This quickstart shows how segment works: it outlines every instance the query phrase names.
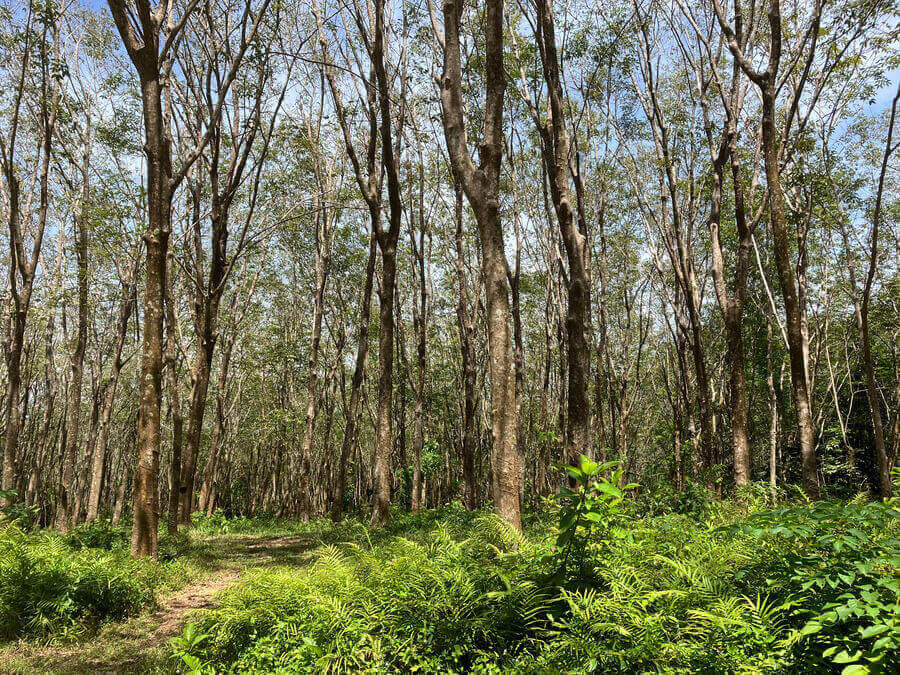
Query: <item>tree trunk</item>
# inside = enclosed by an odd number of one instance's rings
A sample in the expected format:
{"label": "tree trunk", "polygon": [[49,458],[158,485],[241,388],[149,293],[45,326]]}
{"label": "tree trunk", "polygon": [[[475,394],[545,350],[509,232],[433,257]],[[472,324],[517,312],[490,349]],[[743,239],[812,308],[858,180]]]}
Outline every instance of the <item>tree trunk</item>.
{"label": "tree trunk", "polygon": [[101,498],[109,435],[118,381],[123,363],[121,358],[126,336],[128,323],[133,307],[132,299],[134,270],[133,269],[127,283],[123,284],[116,327],[116,333],[111,370],[106,386],[105,397],[98,424],[96,442],[93,450],[90,488],[87,509],[87,522],[91,522],[98,516]]}
{"label": "tree trunk", "polygon": [[159,504],[158,482],[161,432],[161,379],[163,363],[163,328],[167,249],[170,227],[171,193],[170,189],[171,165],[168,140],[163,121],[161,99],[162,89],[157,76],[141,79],[141,93],[144,112],[147,165],[147,179],[148,229],[144,236],[146,247],[146,277],[143,301],[144,321],[142,336],[137,446],[138,450],[134,478],[131,554],[136,557],[157,557]]}
{"label": "tree trunk", "polygon": [[374,487],[371,520],[371,526],[379,526],[388,522],[390,518],[392,434],[392,422],[391,415],[393,384],[393,346],[394,320],[393,315],[396,269],[396,249],[394,245],[384,241],[384,237],[378,237],[382,260],[382,270],[379,309],[379,367],[376,435],[373,459],[373,473]]}
{"label": "tree trunk", "polygon": [[779,138],[775,123],[775,90],[771,77],[762,88],[763,112],[762,124],[764,161],[768,186],[770,223],[772,229],[774,253],[785,307],[793,399],[796,411],[802,463],[802,484],[807,496],[812,500],[819,499],[819,485],[816,460],[813,424],[803,346],[802,322],[795,281],[790,256],[779,165]]}
{"label": "tree trunk", "polygon": [[543,157],[550,183],[550,191],[569,267],[566,282],[568,305],[566,314],[568,391],[566,421],[564,462],[574,463],[580,455],[591,456],[593,448],[589,386],[591,358],[590,347],[591,306],[586,224],[582,218],[576,219],[570,196],[569,177],[574,174],[576,182],[576,195],[580,197],[580,172],[571,170],[570,145],[565,114],[559,61],[557,51],[552,0],[539,0],[537,4],[539,45],[541,52],[544,78],[547,83],[550,124],[539,124]]}
{"label": "tree trunk", "polygon": [[311,458],[313,438],[315,424],[318,383],[318,360],[322,329],[322,319],[324,307],[324,295],[329,269],[331,231],[328,211],[320,205],[316,212],[316,241],[315,270],[316,288],[313,311],[311,339],[307,363],[308,371],[307,397],[303,437],[301,444],[301,477],[307,484],[301,486],[299,495],[300,503],[300,516],[307,520],[310,516],[311,468]]}
{"label": "tree trunk", "polygon": [[373,228],[369,246],[369,253],[365,273],[365,279],[362,292],[359,299],[360,305],[357,333],[357,348],[354,369],[351,381],[350,401],[347,410],[346,426],[341,446],[337,477],[331,513],[331,517],[334,522],[339,522],[342,517],[346,491],[347,463],[357,444],[360,412],[360,398],[367,357],[371,300],[377,245]]}
{"label": "tree trunk", "polygon": [[447,0],[443,7],[445,35],[443,70],[440,82],[444,132],[451,164],[473,209],[482,247],[482,269],[486,296],[491,394],[492,472],[496,478],[495,511],[517,529],[521,529],[521,492],[523,464],[517,438],[518,428],[515,372],[506,256],[499,207],[499,181],[503,147],[502,132],[505,73],[503,67],[503,0],[487,0],[485,8],[485,64],[486,84],[483,136],[479,148],[479,167],[475,166],[469,154],[463,112],[460,42],[459,29],[463,4],[457,0]]}
{"label": "tree trunk", "polygon": [[477,507],[477,481],[475,473],[475,453],[477,440],[475,433],[476,393],[477,378],[474,339],[474,328],[469,306],[468,281],[465,266],[465,257],[463,237],[463,193],[459,180],[454,173],[455,259],[455,266],[458,290],[457,305],[457,325],[460,337],[461,364],[463,387],[463,430],[461,454],[463,481],[463,504],[469,511]]}

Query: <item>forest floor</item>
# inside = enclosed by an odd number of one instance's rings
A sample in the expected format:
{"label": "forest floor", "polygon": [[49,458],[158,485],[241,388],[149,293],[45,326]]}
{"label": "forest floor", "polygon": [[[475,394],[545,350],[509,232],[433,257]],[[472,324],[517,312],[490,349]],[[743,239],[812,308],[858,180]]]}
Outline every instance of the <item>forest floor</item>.
{"label": "forest floor", "polygon": [[198,539],[199,552],[196,558],[200,573],[186,585],[168,592],[160,597],[155,604],[136,616],[103,627],[100,632],[70,643],[45,645],[23,640],[0,649],[0,673],[127,673],[166,670],[166,647],[169,639],[179,634],[193,611],[214,607],[219,592],[238,583],[249,570],[273,564],[284,566],[304,566],[310,559],[312,550],[319,542],[306,535],[275,536],[219,535]]}

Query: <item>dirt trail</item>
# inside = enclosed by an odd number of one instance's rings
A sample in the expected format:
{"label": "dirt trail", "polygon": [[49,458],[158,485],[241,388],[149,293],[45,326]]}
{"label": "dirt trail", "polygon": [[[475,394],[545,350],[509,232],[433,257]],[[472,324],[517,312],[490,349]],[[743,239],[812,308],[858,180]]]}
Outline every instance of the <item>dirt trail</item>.
{"label": "dirt trail", "polygon": [[42,646],[23,642],[0,653],[0,673],[135,673],[153,672],[160,669],[162,652],[170,638],[180,633],[191,611],[215,607],[217,593],[239,582],[246,570],[271,564],[304,564],[311,546],[309,539],[302,536],[282,536],[260,537],[247,536],[215,539],[214,550],[210,552],[211,572],[181,588],[160,597],[155,607],[124,622],[110,625],[85,641],[63,646]]}

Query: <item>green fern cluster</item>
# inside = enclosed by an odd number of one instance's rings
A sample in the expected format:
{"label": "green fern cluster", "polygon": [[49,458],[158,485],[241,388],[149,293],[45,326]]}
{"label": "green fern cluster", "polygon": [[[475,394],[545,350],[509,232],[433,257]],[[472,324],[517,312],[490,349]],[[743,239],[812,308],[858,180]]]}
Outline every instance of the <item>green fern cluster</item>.
{"label": "green fern cluster", "polygon": [[126,550],[108,539],[118,540],[118,536],[80,532],[64,537],[50,533],[26,534],[12,525],[0,530],[0,641],[24,637],[45,639],[68,637],[108,620],[118,619],[133,613],[153,599],[154,590],[178,577],[181,570],[179,564],[161,564],[146,560],[135,560],[129,557]]}
{"label": "green fern cluster", "polygon": [[319,524],[319,536],[328,542],[309,569],[280,568],[254,572],[247,582],[226,592],[219,608],[200,615],[191,635],[203,637],[175,651],[191,669],[243,672],[468,672],[491,673],[600,672],[896,672],[900,650],[900,609],[897,602],[896,510],[892,504],[836,503],[798,504],[766,509],[767,493],[733,502],[705,503],[702,521],[692,511],[643,517],[629,504],[627,518],[591,535],[584,552],[589,574],[560,580],[555,576],[557,531],[546,514],[534,514],[524,536],[491,515],[451,508],[396,516],[390,527],[370,531],[357,522],[334,529]]}
{"label": "green fern cluster", "polygon": [[466,539],[455,538],[448,524],[438,524],[426,534],[418,530],[418,541],[397,535],[375,546],[368,542],[326,546],[305,574],[286,568],[256,572],[243,585],[225,594],[220,607],[203,615],[196,630],[211,637],[202,644],[201,658],[218,664],[229,663],[238,671],[331,672],[388,671],[465,672],[482,662],[493,662],[496,653],[521,649],[536,621],[541,621],[548,594],[526,579],[522,559],[537,556],[529,541],[494,517],[482,514],[474,518]]}

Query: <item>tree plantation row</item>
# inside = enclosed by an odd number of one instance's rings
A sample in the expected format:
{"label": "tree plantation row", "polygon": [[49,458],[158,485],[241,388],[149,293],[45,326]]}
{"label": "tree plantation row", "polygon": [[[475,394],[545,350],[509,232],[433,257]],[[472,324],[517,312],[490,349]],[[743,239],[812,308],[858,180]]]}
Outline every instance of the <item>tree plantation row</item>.
{"label": "tree plantation row", "polygon": [[197,512],[334,518],[363,511],[373,527],[387,524],[397,506],[415,511],[460,502],[468,511],[487,505],[519,531],[524,510],[560,488],[562,466],[593,457],[619,485],[689,491],[701,485],[721,497],[760,480],[772,494],[849,497],[864,491],[888,499],[900,440],[900,198],[897,119],[900,94],[900,16],[892,0],[745,1],[553,0],[216,0],[107,0],[4,0],[0,10],[0,199],[3,227],[2,499],[4,511],[65,532],[99,518],[131,522],[131,555],[157,557],[160,526],[175,534]]}

